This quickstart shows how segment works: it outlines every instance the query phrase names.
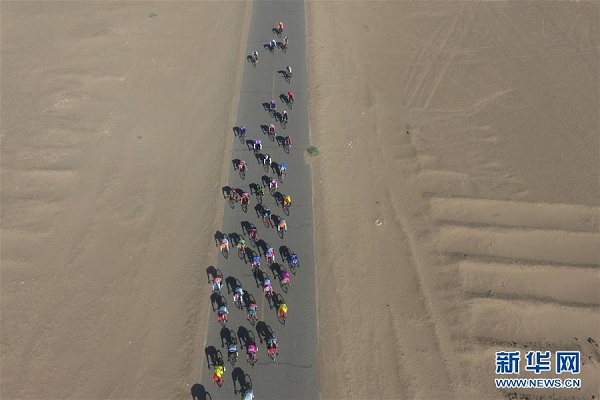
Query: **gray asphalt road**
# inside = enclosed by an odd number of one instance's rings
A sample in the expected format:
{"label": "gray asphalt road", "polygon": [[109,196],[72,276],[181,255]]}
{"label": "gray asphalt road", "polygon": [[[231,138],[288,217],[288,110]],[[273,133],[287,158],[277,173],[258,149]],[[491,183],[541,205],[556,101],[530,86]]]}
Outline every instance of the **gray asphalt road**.
{"label": "gray asphalt road", "polygon": [[[245,60],[244,75],[239,101],[238,124],[247,127],[247,141],[259,137],[263,142],[263,153],[270,153],[275,163],[287,163],[288,174],[284,182],[279,184],[279,192],[292,195],[294,206],[286,217],[273,196],[267,192],[263,202],[272,212],[285,218],[289,229],[282,240],[275,229],[266,227],[253,207],[257,205],[255,195],[246,214],[238,203],[233,210],[227,203],[221,232],[235,238],[235,234],[242,234],[242,224],[245,220],[258,228],[259,238],[275,249],[276,263],[288,267],[281,254],[287,250],[298,253],[302,266],[291,279],[292,286],[287,293],[283,292],[274,276],[275,272],[266,266],[265,259],[261,256],[261,265],[273,282],[276,295],[282,296],[289,309],[289,318],[284,326],[278,321],[275,308],[270,307],[250,270],[250,264],[240,259],[232,242],[228,259],[220,256],[217,266],[232,291],[236,279],[256,299],[259,307],[259,322],[253,327],[246,319],[246,310],[238,310],[233,303],[233,292],[224,286],[222,294],[227,303],[230,315],[226,330],[217,323],[216,314],[211,317],[207,340],[206,363],[210,365],[212,354],[219,349],[226,363],[225,384],[222,388],[211,386],[212,366],[204,375],[203,384],[213,399],[224,398],[240,398],[239,388],[245,384],[251,384],[257,399],[318,399],[316,352],[316,303],[313,252],[313,226],[311,180],[310,171],[304,160],[305,150],[309,145],[307,92],[305,14],[304,1],[254,1],[247,52],[258,50],[260,54],[259,63],[255,66]],[[222,184],[250,192],[250,184],[261,182],[264,176],[274,176],[272,172],[267,173],[247,145],[240,142],[230,127],[233,143],[232,160],[246,160],[250,168],[243,181],[230,162],[229,181]],[[258,348],[258,363],[251,367],[245,360],[246,347],[240,350],[240,358],[234,366],[227,362],[227,349],[221,346],[228,334],[228,328],[244,343],[246,337],[254,337]],[[293,139],[293,147],[288,155],[276,141],[272,141],[261,131],[261,125],[276,124],[278,135],[290,135]],[[269,115],[262,105],[276,99],[278,110],[289,110],[290,120],[285,129]],[[278,357],[274,364],[268,356],[265,343],[259,341],[270,331],[276,336],[280,344]],[[285,53],[279,48],[271,54],[263,45],[274,39],[281,42],[288,35],[290,45]],[[296,98],[292,109],[279,98],[292,89]],[[285,32],[279,39],[272,30],[280,20],[285,23]],[[293,68],[293,77],[288,84],[280,72],[288,65]]]}

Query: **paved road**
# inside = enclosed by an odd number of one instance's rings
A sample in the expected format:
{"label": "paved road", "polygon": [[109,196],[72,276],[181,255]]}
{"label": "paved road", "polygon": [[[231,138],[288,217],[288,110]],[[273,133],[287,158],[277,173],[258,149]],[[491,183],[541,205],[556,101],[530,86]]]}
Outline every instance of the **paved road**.
{"label": "paved road", "polygon": [[[247,264],[239,258],[233,245],[227,260],[220,256],[217,266],[229,284],[237,278],[246,290],[256,298],[259,306],[259,322],[253,327],[246,320],[246,311],[239,311],[233,304],[233,295],[224,288],[223,295],[227,302],[231,317],[227,326],[243,339],[247,331],[257,339],[259,362],[252,367],[245,360],[245,347],[240,353],[240,360],[233,366],[227,362],[227,350],[220,345],[226,333],[217,322],[216,314],[211,316],[207,340],[207,364],[212,351],[220,350],[226,363],[225,384],[222,388],[211,386],[211,369],[203,374],[203,384],[213,398],[240,398],[241,394],[235,393],[245,381],[251,384],[258,399],[318,399],[316,352],[316,301],[313,250],[312,198],[310,168],[304,163],[305,149],[309,146],[306,59],[305,9],[303,1],[254,1],[246,54],[258,49],[260,57],[257,67],[245,61],[243,82],[239,101],[238,124],[247,126],[247,139],[260,138],[264,146],[262,153],[270,153],[275,163],[286,162],[288,170],[286,181],[280,184],[279,191],[292,196],[294,206],[289,216],[285,216],[273,197],[267,193],[263,203],[286,220],[288,227],[285,237],[281,239],[274,228],[267,229],[255,211],[256,200],[253,195],[251,206],[245,214],[239,204],[232,210],[227,203],[221,232],[229,235],[242,233],[241,221],[249,221],[257,226],[260,238],[275,248],[277,262],[287,267],[280,254],[285,246],[299,255],[302,266],[291,280],[292,286],[287,294],[283,292],[262,258],[262,266],[274,283],[275,292],[283,297],[289,309],[289,319],[284,326],[278,321],[275,308],[270,309]],[[230,163],[229,181],[222,184],[248,191],[250,183],[260,183],[263,176],[268,175],[250,150],[230,130],[233,142],[232,159],[246,160],[251,168],[243,181]],[[272,31],[278,21],[283,21],[290,44],[286,54],[279,48],[272,54],[262,46],[273,38],[282,41]],[[262,133],[261,125],[275,123],[278,135],[292,135],[293,146],[289,154]],[[261,105],[275,98],[279,110],[287,109],[291,118],[285,129],[271,118]],[[274,364],[267,355],[265,343],[259,343],[260,335],[271,329],[280,343],[279,356]],[[296,98],[292,110],[283,104],[279,96],[293,90]],[[293,79],[288,84],[279,72],[288,65],[293,68]]]}

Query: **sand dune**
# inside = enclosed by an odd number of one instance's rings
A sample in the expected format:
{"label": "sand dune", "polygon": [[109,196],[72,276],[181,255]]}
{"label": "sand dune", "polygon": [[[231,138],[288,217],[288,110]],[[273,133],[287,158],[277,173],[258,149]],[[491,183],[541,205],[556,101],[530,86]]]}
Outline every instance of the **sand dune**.
{"label": "sand dune", "polygon": [[[474,2],[309,2],[311,86],[312,137],[322,154],[315,164],[318,179],[316,236],[320,274],[336,278],[319,282],[321,342],[320,349],[321,387],[325,398],[497,398],[528,395],[532,398],[589,398],[600,395],[598,337],[600,330],[599,152],[598,147],[598,7],[590,3]],[[494,384],[494,352],[508,349],[532,350],[582,350],[582,390],[496,390]],[[361,322],[341,336],[337,332],[345,320]]]}
{"label": "sand dune", "polygon": [[[191,385],[198,382],[207,314],[208,291],[204,271],[214,257],[208,255],[216,222],[220,220],[220,201],[214,201],[222,178],[214,174],[215,165],[222,165],[227,149],[228,120],[235,114],[234,91],[239,78],[249,7],[241,3],[213,2],[2,2],[2,383],[1,398],[189,398]],[[230,41],[229,52],[214,44]]]}

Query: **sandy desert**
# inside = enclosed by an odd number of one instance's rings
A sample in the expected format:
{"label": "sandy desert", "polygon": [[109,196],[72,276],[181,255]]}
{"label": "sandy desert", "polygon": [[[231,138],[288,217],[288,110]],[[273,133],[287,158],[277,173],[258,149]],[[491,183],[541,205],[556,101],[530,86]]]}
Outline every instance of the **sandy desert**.
{"label": "sandy desert", "polygon": [[[599,7],[597,2],[433,1],[307,1],[310,138],[321,154],[308,160],[313,178],[317,270],[320,390],[325,399],[391,399],[600,398],[600,244]],[[2,1],[1,6],[1,339],[1,399],[190,398],[190,389],[198,380],[209,310],[205,267],[216,259],[212,237],[224,214],[220,189],[227,172],[252,3],[238,1],[120,2]],[[494,353],[500,350],[581,350],[581,389],[499,390],[494,387]]]}

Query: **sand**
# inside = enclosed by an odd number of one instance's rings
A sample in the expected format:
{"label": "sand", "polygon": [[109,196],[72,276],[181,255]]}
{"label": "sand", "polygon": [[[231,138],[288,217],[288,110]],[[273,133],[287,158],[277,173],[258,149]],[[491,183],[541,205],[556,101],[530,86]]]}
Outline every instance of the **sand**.
{"label": "sand", "polygon": [[209,306],[205,270],[215,259],[212,235],[221,221],[223,201],[219,197],[231,144],[229,127],[233,125],[249,20],[250,3],[231,2],[2,2],[2,169],[1,398],[90,398],[189,398],[191,385],[199,381]]}
{"label": "sand", "polygon": [[[309,160],[313,168],[317,250],[320,390],[327,399],[476,399],[515,396],[582,398],[599,397],[600,333],[599,232],[598,5],[590,2],[356,2],[308,1],[311,138],[322,154]],[[215,261],[212,235],[221,223],[222,203],[219,190],[226,177],[237,96],[251,4],[246,2],[2,2],[1,151],[2,230],[1,245],[1,398],[189,398],[192,384],[199,382],[209,306],[205,269]],[[498,390],[493,387],[495,350],[582,350],[582,390]]]}
{"label": "sand", "polygon": [[[313,161],[319,304],[319,365],[323,398],[357,398],[478,399],[514,396],[585,398],[599,397],[600,334],[599,231],[600,178],[598,48],[598,3],[586,2],[308,2],[311,138],[322,154]],[[583,363],[581,390],[496,390],[494,351],[529,350],[581,350]]]}

